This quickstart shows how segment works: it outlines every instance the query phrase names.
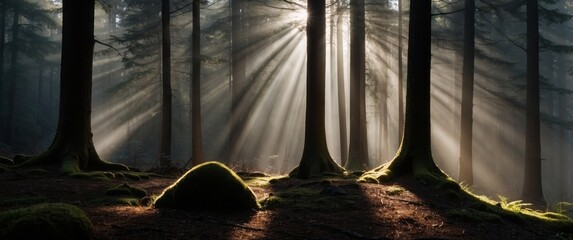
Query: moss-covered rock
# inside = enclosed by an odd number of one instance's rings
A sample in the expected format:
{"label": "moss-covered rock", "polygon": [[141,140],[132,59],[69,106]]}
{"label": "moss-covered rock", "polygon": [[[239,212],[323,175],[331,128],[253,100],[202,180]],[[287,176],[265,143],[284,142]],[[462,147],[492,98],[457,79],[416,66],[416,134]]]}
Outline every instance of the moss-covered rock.
{"label": "moss-covered rock", "polygon": [[46,204],[40,204],[25,208],[21,208],[7,211],[0,214],[0,239],[93,239],[93,228],[90,221],[82,210],[72,205],[60,203],[48,203]]}
{"label": "moss-covered rock", "polygon": [[172,185],[164,190],[154,203],[156,208],[170,208],[205,211],[220,211],[224,212],[240,210],[255,209],[259,208],[256,197],[250,188],[231,170],[221,163],[213,162],[207,162],[191,169]]}

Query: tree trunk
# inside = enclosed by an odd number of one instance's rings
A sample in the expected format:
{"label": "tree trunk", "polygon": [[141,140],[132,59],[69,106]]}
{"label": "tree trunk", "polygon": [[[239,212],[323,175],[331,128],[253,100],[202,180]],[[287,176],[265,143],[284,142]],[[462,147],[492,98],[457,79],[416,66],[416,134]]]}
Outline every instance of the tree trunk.
{"label": "tree trunk", "polygon": [[161,18],[162,20],[162,115],[160,153],[160,166],[165,167],[171,166],[171,146],[172,124],[172,101],[171,78],[171,57],[170,24],[170,0],[162,0]]}
{"label": "tree trunk", "polygon": [[241,101],[245,95],[246,66],[245,51],[246,53],[245,36],[244,30],[246,32],[244,17],[245,6],[243,0],[232,0],[231,3],[232,18],[231,16],[232,26],[232,67],[232,85],[231,89],[232,99],[230,129],[230,152],[231,156],[236,158],[241,155],[240,142],[240,138],[244,124],[244,112],[241,111]]}
{"label": "tree trunk", "polygon": [[[4,57],[5,47],[6,15],[6,0],[2,0],[1,2],[0,17],[0,95],[2,95],[4,90],[3,89],[3,85],[5,81],[4,76]],[[3,123],[0,129],[0,132],[5,133],[6,129],[6,128]],[[3,134],[4,137],[7,134]],[[3,110],[1,113],[0,114],[3,114]]]}
{"label": "tree trunk", "polygon": [[92,81],[92,73],[94,38],[93,32],[94,28],[94,1],[63,0],[63,21],[60,89],[59,120],[56,135],[49,149],[45,152],[34,157],[16,157],[15,160],[20,163],[19,166],[23,166],[47,163],[61,163],[61,171],[65,174],[73,174],[81,171],[92,170],[130,170],[123,165],[104,162],[99,157],[95,149],[92,138],[91,127]]}
{"label": "tree trunk", "polygon": [[12,39],[11,64],[10,78],[9,85],[8,110],[7,133],[6,142],[11,145],[15,144],[14,143],[15,127],[15,120],[16,102],[15,100],[18,81],[18,66],[19,38],[19,20],[20,16],[19,11],[19,4],[14,1],[13,12]]}
{"label": "tree trunk", "polygon": [[344,66],[344,55],[343,32],[343,20],[344,14],[342,8],[343,7],[341,2],[339,2],[337,24],[336,28],[337,32],[336,31],[337,57],[336,55],[337,63],[337,74],[338,96],[339,119],[340,135],[341,163],[344,167],[348,162],[348,149],[347,124],[346,117],[347,113],[346,108],[345,75]]}
{"label": "tree trunk", "polygon": [[522,190],[522,198],[525,202],[529,202],[540,208],[545,206],[545,201],[543,197],[541,178],[541,156],[540,133],[540,111],[539,106],[540,100],[539,83],[539,38],[538,15],[538,0],[527,0],[527,81],[526,118],[525,163],[523,189]]}
{"label": "tree trunk", "polygon": [[204,162],[204,159],[202,145],[201,111],[201,63],[200,40],[200,0],[193,0],[193,21],[192,44],[192,110],[192,164],[195,166]]}
{"label": "tree trunk", "polygon": [[369,169],[366,128],[365,93],[365,13],[364,0],[354,0],[350,2],[351,47],[350,69],[351,76],[350,83],[350,133],[349,158],[346,167],[348,170],[357,171]]}
{"label": "tree trunk", "polygon": [[370,177],[378,179],[380,181],[386,181],[393,177],[401,175],[413,174],[420,177],[427,177],[428,179],[445,178],[445,176],[435,164],[432,157],[431,150],[430,87],[431,36],[431,0],[411,0],[408,54],[408,65],[405,122],[404,125],[404,135],[402,139],[400,148],[395,158],[389,163],[381,166],[371,172],[367,173],[364,177]]}
{"label": "tree trunk", "polygon": [[398,124],[399,132],[398,136],[400,142],[403,136],[404,118],[404,102],[403,104],[404,95],[403,78],[404,80],[403,71],[403,38],[402,33],[403,29],[402,25],[403,23],[402,4],[402,0],[398,0]]}
{"label": "tree trunk", "polygon": [[[568,152],[569,147],[567,143],[567,135],[570,130],[565,126],[560,126],[559,137],[559,160],[561,164],[558,167],[559,171],[558,175],[559,197],[564,202],[567,198],[567,193],[569,190],[568,184],[569,156]],[[566,75],[568,67],[564,55],[559,58],[558,79],[561,83],[561,88],[568,89],[567,79],[567,75]],[[568,95],[562,94],[559,97],[559,115],[560,119],[566,121],[569,119],[568,115],[568,100],[567,102]]]}
{"label": "tree trunk", "polygon": [[472,145],[473,107],[474,74],[475,36],[475,0],[465,0],[465,7],[464,12],[465,16],[464,25],[464,51],[462,75],[462,90],[461,113],[460,146],[459,181],[464,183],[470,186],[473,185],[473,174]]}
{"label": "tree trunk", "polygon": [[329,172],[341,173],[345,170],[337,165],[333,160],[328,151],[325,130],[325,57],[326,53],[325,32],[326,31],[325,0],[308,0],[308,7],[307,34],[307,89],[306,108],[305,127],[305,140],[302,158],[298,167],[289,174],[300,178],[307,178]]}

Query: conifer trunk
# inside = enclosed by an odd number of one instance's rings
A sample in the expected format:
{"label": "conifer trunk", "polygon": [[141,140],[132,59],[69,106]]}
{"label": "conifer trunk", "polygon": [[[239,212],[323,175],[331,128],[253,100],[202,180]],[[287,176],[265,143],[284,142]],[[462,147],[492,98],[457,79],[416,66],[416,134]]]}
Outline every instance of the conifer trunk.
{"label": "conifer trunk", "polygon": [[464,52],[462,74],[462,89],[461,112],[460,146],[459,181],[471,186],[473,183],[473,171],[472,148],[472,140],[473,132],[472,128],[473,124],[473,101],[474,79],[474,64],[475,42],[474,38],[475,32],[475,0],[465,0],[465,8],[464,12],[465,16],[464,25]]}
{"label": "conifer trunk", "polygon": [[21,164],[17,166],[24,166],[49,163],[60,164],[62,173],[67,174],[73,174],[81,171],[98,170],[130,170],[123,165],[110,163],[101,160],[95,149],[92,138],[91,127],[92,85],[92,73],[94,38],[93,32],[94,28],[94,1],[63,0],[63,21],[60,87],[59,119],[56,134],[50,148],[42,154],[32,157],[16,157],[15,161]]}
{"label": "conifer trunk", "polygon": [[364,0],[351,0],[350,5],[351,45],[350,50],[350,72],[351,76],[350,81],[350,126],[349,151],[348,164],[345,166],[348,170],[357,171],[369,169],[366,128],[365,85],[365,11]]}
{"label": "conifer trunk", "polygon": [[336,30],[337,58],[337,74],[338,96],[339,119],[340,137],[341,159],[341,165],[346,165],[348,161],[348,153],[347,120],[345,83],[344,58],[343,30],[343,18],[344,16],[342,8],[342,4],[343,3],[339,2],[338,9],[338,13]]}
{"label": "conifer trunk", "polygon": [[405,120],[404,127],[404,135],[402,139],[400,148],[393,160],[389,163],[381,166],[372,171],[365,174],[363,178],[371,177],[381,181],[386,181],[393,177],[411,174],[422,177],[428,177],[428,179],[442,178],[446,177],[435,164],[432,157],[431,148],[430,89],[431,36],[431,0],[411,0],[408,51],[408,65]]}
{"label": "conifer trunk", "polygon": [[193,21],[192,44],[192,110],[192,162],[194,166],[198,165],[204,162],[202,143],[201,111],[201,68],[200,35],[200,0],[193,0]]}
{"label": "conifer trunk", "polygon": [[343,169],[334,162],[328,150],[327,146],[325,128],[325,71],[326,43],[325,39],[326,31],[325,0],[308,0],[307,41],[307,91],[306,106],[305,129],[305,139],[302,158],[299,165],[290,175],[300,178],[307,178],[329,172],[342,173]]}
{"label": "conifer trunk", "polygon": [[162,28],[162,113],[160,145],[160,167],[167,167],[171,166],[171,147],[172,125],[172,101],[171,78],[171,58],[170,23],[170,0],[162,0],[161,14]]}
{"label": "conifer trunk", "polygon": [[532,203],[537,207],[542,207],[546,205],[543,196],[541,178],[541,154],[540,131],[540,117],[539,66],[539,47],[538,0],[527,0],[527,80],[526,119],[525,160],[524,179],[522,193],[522,199],[526,202]]}

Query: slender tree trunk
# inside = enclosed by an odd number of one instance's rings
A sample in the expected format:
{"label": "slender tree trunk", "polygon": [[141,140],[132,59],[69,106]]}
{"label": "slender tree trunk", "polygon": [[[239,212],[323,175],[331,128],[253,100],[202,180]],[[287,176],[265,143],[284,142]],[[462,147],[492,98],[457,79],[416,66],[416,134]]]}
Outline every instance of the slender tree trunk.
{"label": "slender tree trunk", "polygon": [[9,86],[8,110],[7,137],[7,144],[14,144],[16,108],[16,103],[15,99],[19,76],[18,75],[19,39],[19,21],[20,17],[19,10],[19,4],[14,1],[13,12],[12,39],[11,64],[11,68]]}
{"label": "slender tree trunk", "polygon": [[474,73],[475,39],[475,0],[465,0],[465,8],[464,12],[465,16],[464,25],[464,51],[462,75],[462,90],[461,113],[460,149],[459,181],[471,186],[473,183],[473,171],[472,148],[472,144],[473,108]]}
{"label": "slender tree trunk", "polygon": [[347,164],[348,160],[348,152],[347,121],[346,101],[345,82],[344,59],[343,27],[344,12],[342,8],[343,6],[342,2],[339,2],[338,9],[338,14],[336,30],[337,58],[337,74],[338,96],[339,119],[340,135],[341,163],[343,166]]}
{"label": "slender tree trunk", "polygon": [[409,34],[407,87],[404,132],[400,148],[395,158],[388,164],[383,165],[365,175],[363,179],[375,178],[381,181],[386,181],[398,175],[402,175],[413,174],[420,177],[424,177],[429,180],[439,178],[445,178],[445,176],[435,164],[432,157],[431,150],[430,87],[431,36],[431,0],[411,0]]}
{"label": "slender tree trunk", "polygon": [[542,191],[541,174],[541,155],[540,132],[540,111],[539,106],[540,102],[539,81],[539,42],[538,11],[538,0],[527,0],[527,78],[526,121],[526,144],[524,179],[522,193],[522,199],[527,202],[533,203],[537,207],[545,207],[545,202]]}
{"label": "slender tree trunk", "polygon": [[[558,168],[559,169],[558,178],[559,193],[560,200],[565,201],[567,197],[567,193],[569,189],[568,186],[569,154],[568,153],[569,146],[567,144],[567,135],[569,131],[566,126],[561,126],[559,133],[559,160],[561,164]],[[563,55],[559,58],[558,79],[561,83],[563,88],[568,89],[567,79],[566,72],[568,67],[566,63],[566,59]],[[560,119],[566,121],[569,119],[568,115],[568,95],[563,94],[559,96],[559,115]]]}
{"label": "slender tree trunk", "polygon": [[241,99],[243,99],[245,92],[246,68],[245,55],[246,57],[245,35],[244,31],[246,31],[244,17],[245,4],[244,4],[243,0],[232,0],[231,3],[232,18],[231,16],[232,26],[232,67],[232,85],[231,89],[232,93],[232,99],[230,128],[230,153],[232,157],[236,157],[240,156],[241,150],[240,138],[244,124],[244,112],[241,112]]}
{"label": "slender tree trunk", "polygon": [[171,52],[170,29],[170,0],[162,0],[161,18],[162,20],[162,115],[160,153],[160,166],[165,167],[171,166],[171,146],[172,124],[172,101],[171,78]]}
{"label": "slender tree trunk", "polygon": [[403,29],[402,24],[403,26],[403,17],[402,0],[398,0],[398,124],[399,132],[398,136],[400,142],[403,136],[404,118],[404,95],[403,78],[404,80],[403,71],[403,38],[402,33]]}
{"label": "slender tree trunk", "polygon": [[94,1],[63,0],[63,17],[62,50],[60,86],[59,120],[56,135],[49,149],[42,154],[32,157],[16,156],[15,161],[21,166],[48,163],[54,163],[61,164],[61,171],[65,174],[73,174],[81,171],[92,170],[130,170],[126,167],[119,164],[108,163],[100,159],[95,149],[92,138],[91,127],[92,85],[92,73],[94,38]]}
{"label": "slender tree trunk", "polygon": [[[4,57],[5,47],[6,17],[6,12],[7,6],[6,1],[8,0],[2,0],[0,3],[1,3],[0,16],[0,94],[3,94],[3,85],[5,81],[4,78]],[[5,131],[4,126],[0,129],[0,131]]]}
{"label": "slender tree trunk", "polygon": [[350,71],[351,75],[350,84],[350,134],[349,157],[346,167],[349,170],[364,170],[369,169],[366,128],[365,93],[365,13],[364,0],[352,0],[350,3],[351,39],[351,46]]}
{"label": "slender tree trunk", "polygon": [[37,132],[36,142],[39,144],[41,142],[43,135],[44,121],[42,120],[46,118],[43,115],[45,107],[44,103],[45,103],[43,95],[44,81],[43,75],[44,69],[42,61],[38,61],[38,79],[37,100],[37,106],[36,119],[37,123],[39,132]]}
{"label": "slender tree trunk", "polygon": [[193,21],[192,44],[192,117],[192,162],[194,166],[204,162],[202,143],[201,111],[201,72],[200,31],[200,0],[193,0]]}
{"label": "slender tree trunk", "polygon": [[342,173],[344,170],[334,162],[328,150],[327,146],[325,128],[325,66],[326,48],[325,37],[326,31],[325,0],[308,0],[308,7],[307,34],[307,89],[306,108],[305,127],[305,139],[302,158],[298,167],[289,174],[300,178],[307,178],[327,172],[331,172]]}

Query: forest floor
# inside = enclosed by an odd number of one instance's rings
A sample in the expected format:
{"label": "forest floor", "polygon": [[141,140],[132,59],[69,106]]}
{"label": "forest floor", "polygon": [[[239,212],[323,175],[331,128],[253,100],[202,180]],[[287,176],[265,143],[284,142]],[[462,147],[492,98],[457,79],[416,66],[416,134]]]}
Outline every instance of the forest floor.
{"label": "forest floor", "polygon": [[145,189],[149,196],[159,194],[176,180],[177,175],[139,180],[124,178],[113,178],[109,180],[79,179],[59,175],[57,169],[49,169],[45,171],[9,172],[0,174],[0,211],[47,202],[62,202],[75,205],[84,210],[94,226],[96,239],[430,239],[572,239],[572,235],[555,232],[539,224],[527,221],[511,221],[493,216],[472,216],[467,207],[468,203],[438,194],[435,188],[413,178],[401,178],[391,183],[381,184],[359,183],[350,178],[327,178],[304,180],[273,177],[245,177],[265,209],[231,214],[190,212],[178,210],[161,210],[146,206],[149,197],[133,201],[126,197],[106,196],[106,190],[113,186],[124,183]]}

